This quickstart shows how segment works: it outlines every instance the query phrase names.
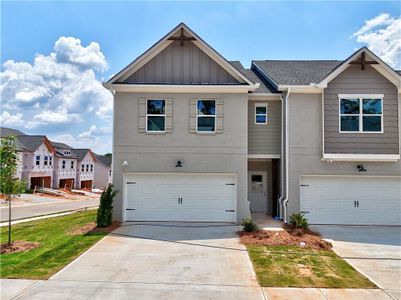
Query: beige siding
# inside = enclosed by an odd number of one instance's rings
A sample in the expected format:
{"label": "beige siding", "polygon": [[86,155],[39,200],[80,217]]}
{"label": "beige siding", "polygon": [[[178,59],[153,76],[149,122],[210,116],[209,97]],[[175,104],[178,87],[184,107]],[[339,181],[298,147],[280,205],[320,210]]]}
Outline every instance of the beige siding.
{"label": "beige siding", "polygon": [[[149,172],[216,173],[235,173],[237,177],[237,217],[238,221],[249,215],[249,204],[247,200],[247,117],[248,94],[162,94],[116,93],[114,103],[114,117],[113,182],[116,189],[122,191],[116,198],[114,210],[114,218],[122,219],[123,176],[124,172]],[[173,121],[172,132],[168,134],[153,134],[138,132],[139,121],[135,119],[138,114],[138,102],[141,97],[171,98],[173,102]],[[207,98],[220,99],[224,101],[223,118],[223,131],[219,134],[192,134],[189,129],[190,111],[190,98]],[[176,160],[182,161],[183,168],[175,168]],[[128,161],[128,166],[123,169],[121,165],[122,161]]]}
{"label": "beige siding", "polygon": [[303,175],[334,175],[377,176],[401,176],[401,163],[399,159],[397,162],[362,162],[367,172],[359,172],[356,167],[358,162],[335,162],[329,163],[321,161],[322,153],[322,124],[321,95],[317,94],[291,94],[289,101],[289,200],[288,205],[290,214],[299,211],[299,195],[300,177]]}
{"label": "beige siding", "polygon": [[[399,154],[399,139],[398,118],[397,114],[398,106],[398,99],[397,88],[384,77],[370,66],[366,66],[366,70],[361,70],[359,65],[349,67],[329,84],[324,93],[325,145],[325,153],[378,154]],[[384,133],[339,133],[339,105],[338,94],[384,94],[383,103]]]}
{"label": "beige siding", "polygon": [[183,47],[179,41],[175,41],[136,72],[127,79],[124,83],[146,83],[169,84],[239,84],[239,82],[201,50],[191,42],[185,42]]}
{"label": "beige siding", "polygon": [[[248,101],[248,154],[269,154],[280,155],[281,139],[281,101]],[[268,119],[267,124],[255,124],[255,103],[268,103]]]}

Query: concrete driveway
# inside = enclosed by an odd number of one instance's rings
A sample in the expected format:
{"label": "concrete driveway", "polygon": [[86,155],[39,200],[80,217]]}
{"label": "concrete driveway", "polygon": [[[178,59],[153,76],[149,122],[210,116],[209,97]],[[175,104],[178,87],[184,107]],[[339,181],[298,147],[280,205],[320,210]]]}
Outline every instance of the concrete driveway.
{"label": "concrete driveway", "polygon": [[198,299],[264,299],[261,290],[257,283],[254,271],[245,248],[240,244],[235,232],[238,228],[233,225],[221,224],[145,223],[126,223],[110,235],[106,237],[76,260],[55,275],[49,281],[44,281],[30,289],[17,299],[77,299],[77,295],[82,299]]}
{"label": "concrete driveway", "polygon": [[346,226],[321,225],[311,227],[321,233],[323,237],[329,240],[333,245],[334,251],[342,257],[382,289],[395,299],[401,299],[401,227],[371,226]]}

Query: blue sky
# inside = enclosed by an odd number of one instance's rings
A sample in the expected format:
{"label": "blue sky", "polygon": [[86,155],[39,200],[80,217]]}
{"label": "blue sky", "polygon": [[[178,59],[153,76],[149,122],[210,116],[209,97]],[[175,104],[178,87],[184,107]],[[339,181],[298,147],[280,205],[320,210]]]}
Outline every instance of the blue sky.
{"label": "blue sky", "polygon": [[[106,79],[120,70],[148,48],[180,22],[184,22],[214,48],[229,60],[239,60],[248,68],[252,59],[344,59],[356,49],[364,45],[382,48],[368,33],[391,25],[400,18],[400,2],[202,2],[81,2],[77,1],[63,2],[1,2],[1,45],[2,81],[2,126],[16,127],[28,133],[46,134],[53,138],[63,139],[76,146],[82,146],[86,143],[100,153],[111,150],[111,118],[104,102],[98,108],[95,100],[89,102],[88,97],[104,97],[103,101],[109,101],[104,93],[85,90],[84,94],[76,95],[75,102],[68,100],[68,89],[54,98],[55,92],[60,93],[60,86],[54,93],[48,86],[43,90],[37,91],[38,97],[19,93],[20,101],[13,101],[18,90],[28,92],[30,87],[38,87],[35,82],[26,85],[23,81],[7,81],[15,74],[25,73],[37,75],[37,71],[28,70],[29,66],[21,66],[20,62],[34,63],[35,56],[42,55],[47,62],[37,62],[37,70],[48,64],[53,52],[58,62],[52,61],[53,69],[61,63],[77,63],[78,58],[67,55],[87,55],[92,50],[98,61],[79,61],[80,65],[74,72],[85,72],[88,84],[98,88],[93,81],[92,74],[99,81]],[[359,35],[353,35],[365,25],[367,20],[372,20],[384,13],[388,15]],[[81,40],[61,40],[56,50],[55,43],[62,37],[71,37]],[[53,81],[63,86],[62,76]],[[95,47],[86,48],[92,42],[96,42],[100,48]],[[76,106],[82,98],[82,112]],[[104,108],[104,113],[96,114],[100,108]],[[15,62],[4,66],[5,62],[10,60]],[[49,113],[49,117],[44,116],[43,111]],[[63,68],[67,75],[69,69]]]}

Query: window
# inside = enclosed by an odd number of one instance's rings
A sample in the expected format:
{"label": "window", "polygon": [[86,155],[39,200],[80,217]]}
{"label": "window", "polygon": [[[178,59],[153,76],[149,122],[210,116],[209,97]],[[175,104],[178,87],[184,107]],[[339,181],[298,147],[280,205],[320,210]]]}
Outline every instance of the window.
{"label": "window", "polygon": [[259,103],[255,104],[255,124],[267,124],[267,117],[268,105],[266,104],[262,104]]}
{"label": "window", "polygon": [[81,166],[81,170],[83,173],[85,169],[85,165],[83,163]]}
{"label": "window", "polygon": [[90,167],[90,171],[93,172],[93,164],[91,164]]}
{"label": "window", "polygon": [[165,100],[147,100],[147,104],[146,125],[146,131],[151,132],[164,132],[165,130]]}
{"label": "window", "polygon": [[64,159],[62,162],[62,169],[65,169],[66,167],[66,162]]}
{"label": "window", "polygon": [[49,158],[46,154],[44,157],[44,165],[47,166],[48,164],[48,160]]}
{"label": "window", "polygon": [[109,176],[111,176],[112,171],[110,169],[109,172]]}
{"label": "window", "polygon": [[89,170],[89,164],[87,164],[86,167],[86,172],[90,171]]}
{"label": "window", "polygon": [[74,161],[71,161],[71,169],[74,169]]}
{"label": "window", "polygon": [[343,97],[340,95],[339,115],[340,119],[340,132],[383,132],[382,98],[382,95],[368,95],[356,96],[348,95],[348,97]]}
{"label": "window", "polygon": [[215,100],[198,100],[197,103],[197,132],[215,132],[216,122],[216,104]]}
{"label": "window", "polygon": [[49,166],[52,166],[52,156],[49,156]]}
{"label": "window", "polygon": [[35,161],[36,166],[39,166],[40,164],[40,155],[36,155],[36,163]]}

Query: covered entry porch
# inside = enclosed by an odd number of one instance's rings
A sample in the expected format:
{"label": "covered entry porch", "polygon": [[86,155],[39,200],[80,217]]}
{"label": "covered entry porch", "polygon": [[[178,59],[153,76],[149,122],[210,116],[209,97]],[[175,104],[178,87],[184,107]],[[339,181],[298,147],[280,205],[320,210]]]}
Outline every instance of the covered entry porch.
{"label": "covered entry porch", "polygon": [[279,213],[278,197],[279,195],[279,159],[248,159],[248,198],[252,215],[278,217]]}

